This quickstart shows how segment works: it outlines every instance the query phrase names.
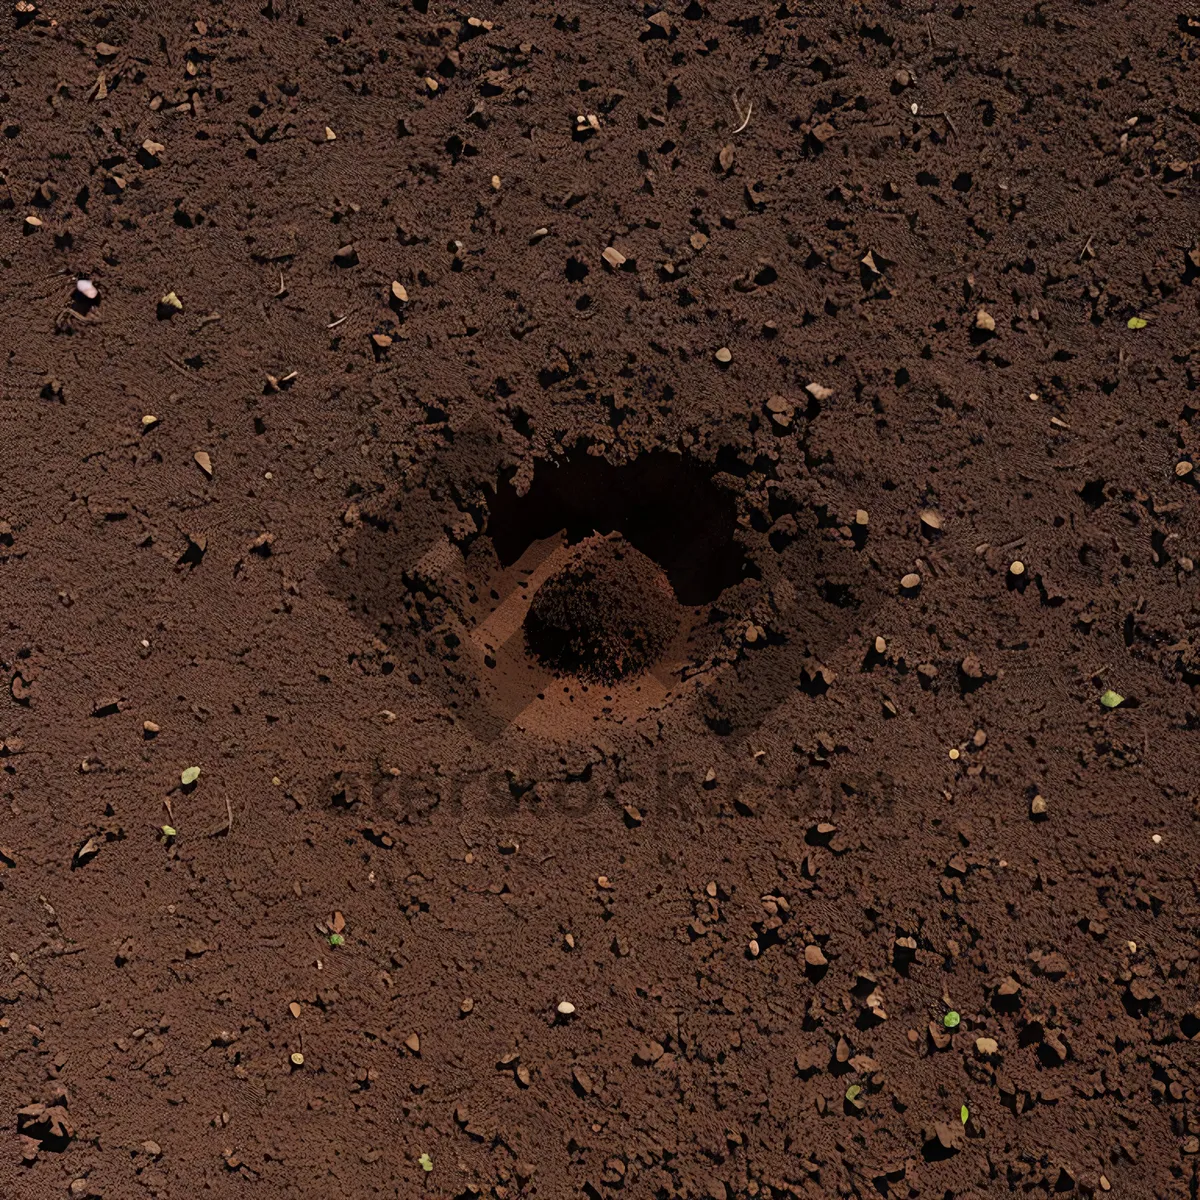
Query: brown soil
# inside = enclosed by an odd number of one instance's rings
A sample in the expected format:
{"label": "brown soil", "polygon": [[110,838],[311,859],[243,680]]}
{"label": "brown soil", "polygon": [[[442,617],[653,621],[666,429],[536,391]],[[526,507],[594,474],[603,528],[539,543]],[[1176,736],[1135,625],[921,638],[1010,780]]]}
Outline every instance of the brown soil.
{"label": "brown soil", "polygon": [[527,646],[534,655],[561,673],[610,681],[642,672],[661,659],[679,629],[682,615],[672,588],[661,568],[625,540],[619,532],[607,535],[594,534],[576,546],[568,560],[537,589],[524,620]]}
{"label": "brown soil", "polygon": [[[1184,1199],[1200,1192],[1200,859],[1196,688],[1200,687],[1197,169],[1200,14],[1178,5],[1059,2],[934,4],[684,1],[668,6],[401,3],[100,6],[23,0],[0,17],[0,666],[0,920],[0,1196],[69,1196],[818,1198],[1098,1195]],[[549,667],[526,648],[526,614],[585,538],[615,532],[662,571],[684,611],[677,634],[643,670],[605,681]]]}

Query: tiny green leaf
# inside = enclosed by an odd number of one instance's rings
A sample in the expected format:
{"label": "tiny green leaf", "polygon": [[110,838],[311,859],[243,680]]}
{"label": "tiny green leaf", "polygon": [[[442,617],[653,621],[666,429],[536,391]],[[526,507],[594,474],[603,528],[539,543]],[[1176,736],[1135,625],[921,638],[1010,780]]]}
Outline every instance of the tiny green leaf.
{"label": "tiny green leaf", "polygon": [[330,935],[329,939],[330,945],[336,947],[344,945],[345,939],[341,933],[334,933]]}
{"label": "tiny green leaf", "polygon": [[177,835],[177,830],[170,825],[164,825],[160,828],[165,837],[172,838]]}
{"label": "tiny green leaf", "polygon": [[427,1153],[423,1152],[418,1158],[418,1162],[425,1172],[432,1172],[434,1168],[433,1160]]}
{"label": "tiny green leaf", "polygon": [[197,766],[191,766],[184,769],[181,773],[181,783],[186,786],[193,784],[200,777],[201,769]]}
{"label": "tiny green leaf", "polygon": [[951,1010],[944,1015],[943,1022],[944,1026],[949,1029],[955,1028],[960,1024],[961,1016],[957,1011]]}
{"label": "tiny green leaf", "polygon": [[1100,696],[1100,703],[1105,707],[1111,709],[1115,708],[1122,704],[1125,698],[1114,690],[1108,689]]}
{"label": "tiny green leaf", "polygon": [[845,1091],[845,1098],[853,1102],[861,1093],[862,1089],[860,1085],[852,1085]]}
{"label": "tiny green leaf", "polygon": [[1146,327],[1148,323],[1147,320],[1141,317],[1131,317],[1127,323],[1127,327],[1131,330],[1138,330]]}
{"label": "tiny green leaf", "polygon": [[963,1125],[967,1124],[969,1117],[969,1110],[965,1104],[961,1106],[960,1113],[960,1118]]}

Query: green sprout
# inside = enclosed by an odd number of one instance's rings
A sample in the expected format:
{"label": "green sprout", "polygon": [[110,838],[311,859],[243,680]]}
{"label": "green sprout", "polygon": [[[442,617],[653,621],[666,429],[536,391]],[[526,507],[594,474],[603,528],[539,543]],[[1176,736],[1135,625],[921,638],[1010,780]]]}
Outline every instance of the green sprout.
{"label": "green sprout", "polygon": [[959,1026],[961,1020],[961,1016],[957,1011],[951,1010],[944,1015],[943,1020],[944,1026],[949,1029],[953,1029]]}
{"label": "green sprout", "polygon": [[339,933],[334,933],[330,935],[329,940],[331,946],[336,947],[341,946],[345,943],[345,939],[343,935]]}
{"label": "green sprout", "polygon": [[1129,319],[1126,326],[1131,330],[1138,330],[1144,328],[1148,325],[1148,321],[1144,318],[1135,316]]}
{"label": "green sprout", "polygon": [[1110,709],[1114,709],[1123,703],[1125,697],[1110,688],[1101,695],[1100,700],[1101,705]]}
{"label": "green sprout", "polygon": [[181,781],[184,786],[190,785],[196,782],[200,775],[201,771],[200,767],[196,766],[191,766],[184,769],[181,773]]}
{"label": "green sprout", "polygon": [[969,1119],[969,1111],[967,1106],[963,1104],[960,1110],[960,1118],[963,1125],[966,1125]]}
{"label": "green sprout", "polygon": [[862,1094],[863,1090],[861,1086],[855,1084],[848,1087],[845,1092],[845,1098],[846,1102],[858,1111],[862,1111],[865,1107],[865,1098]]}
{"label": "green sprout", "polygon": [[424,1152],[418,1158],[419,1164],[426,1173],[432,1172],[434,1168],[433,1160],[428,1153]]}
{"label": "green sprout", "polygon": [[177,834],[177,830],[172,826],[168,824],[164,824],[161,828],[163,835],[167,838],[174,838]]}

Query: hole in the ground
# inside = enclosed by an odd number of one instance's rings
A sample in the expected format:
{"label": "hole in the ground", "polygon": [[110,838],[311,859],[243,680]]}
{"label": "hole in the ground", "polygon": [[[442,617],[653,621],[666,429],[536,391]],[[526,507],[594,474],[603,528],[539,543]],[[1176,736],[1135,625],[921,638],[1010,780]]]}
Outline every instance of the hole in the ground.
{"label": "hole in the ground", "polygon": [[629,543],[662,567],[679,601],[687,607],[711,602],[726,588],[758,574],[735,539],[737,512],[733,495],[718,488],[703,465],[677,455],[659,452],[645,454],[623,466],[583,453],[574,453],[558,462],[540,462],[529,490],[523,497],[509,484],[501,483],[490,503],[487,531],[501,564],[511,566],[533,542],[565,529],[570,543],[579,542],[595,533],[620,532]]}

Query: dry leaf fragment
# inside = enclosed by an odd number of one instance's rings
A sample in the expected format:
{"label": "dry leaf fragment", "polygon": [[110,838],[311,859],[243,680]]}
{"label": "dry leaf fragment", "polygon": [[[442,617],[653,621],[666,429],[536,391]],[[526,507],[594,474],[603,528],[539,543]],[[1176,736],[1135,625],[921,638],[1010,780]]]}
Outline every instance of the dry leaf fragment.
{"label": "dry leaf fragment", "polygon": [[204,451],[195,452],[194,460],[208,478],[212,478],[213,474],[213,469],[210,455]]}

